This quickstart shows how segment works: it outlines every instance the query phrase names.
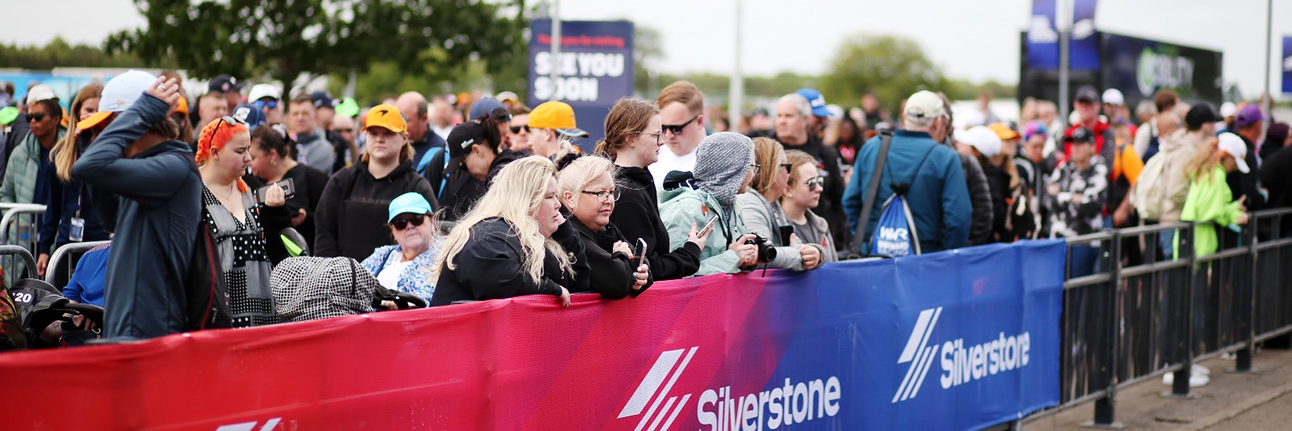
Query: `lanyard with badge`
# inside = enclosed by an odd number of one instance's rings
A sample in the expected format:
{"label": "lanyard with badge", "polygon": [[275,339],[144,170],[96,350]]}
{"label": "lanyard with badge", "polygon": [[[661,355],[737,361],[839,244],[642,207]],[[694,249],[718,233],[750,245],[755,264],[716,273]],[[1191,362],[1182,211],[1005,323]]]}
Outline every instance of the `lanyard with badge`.
{"label": "lanyard with badge", "polygon": [[70,220],[71,225],[69,235],[69,240],[73,242],[79,242],[83,240],[84,234],[85,220],[80,217],[83,198],[83,185],[78,187],[77,200],[77,208],[75,214]]}

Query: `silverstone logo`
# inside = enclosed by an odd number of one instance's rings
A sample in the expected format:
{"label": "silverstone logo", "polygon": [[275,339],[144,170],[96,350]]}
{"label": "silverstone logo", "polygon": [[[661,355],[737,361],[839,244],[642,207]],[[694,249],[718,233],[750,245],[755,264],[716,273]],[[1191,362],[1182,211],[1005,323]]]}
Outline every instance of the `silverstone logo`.
{"label": "silverstone logo", "polygon": [[939,357],[943,372],[939,379],[942,389],[947,389],[1001,373],[1021,368],[1029,364],[1030,334],[1026,332],[1008,337],[1002,331],[996,338],[977,345],[966,346],[961,338],[930,346],[929,341],[942,311],[942,306],[921,311],[911,335],[897,363],[911,363],[891,403],[896,403],[914,398],[918,393],[935,357]]}
{"label": "silverstone logo", "polygon": [[[841,384],[836,376],[800,382],[784,379],[784,385],[742,396],[735,394],[730,386],[704,390],[696,401],[696,420],[710,431],[737,431],[751,428],[776,430],[780,427],[827,417],[835,417],[841,409]],[[670,391],[697,351],[698,347],[664,351],[651,367],[618,416],[619,419],[642,415],[634,431],[652,431],[669,429],[693,395],[670,396]]]}
{"label": "silverstone logo", "polygon": [[[640,415],[649,402],[649,408],[633,431],[652,431],[669,429],[687,401],[691,398],[691,394],[683,395],[679,402],[677,396],[668,396],[669,392],[693,357],[699,346],[686,349],[677,349],[663,352],[650,369],[619,414],[619,419]],[[661,402],[665,402],[661,410]],[[644,427],[649,423],[649,429]],[[663,389],[659,390],[662,383]]]}

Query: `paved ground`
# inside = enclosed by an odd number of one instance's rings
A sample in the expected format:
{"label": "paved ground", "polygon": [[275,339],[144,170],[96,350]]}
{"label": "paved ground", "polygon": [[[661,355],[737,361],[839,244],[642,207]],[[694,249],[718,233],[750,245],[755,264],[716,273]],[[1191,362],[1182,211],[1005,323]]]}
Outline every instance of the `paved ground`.
{"label": "paved ground", "polygon": [[[1161,393],[1169,390],[1160,379],[1146,381],[1120,391],[1117,398],[1116,419],[1129,430],[1292,430],[1292,350],[1265,350],[1256,355],[1254,363],[1258,374],[1234,374],[1223,371],[1233,365],[1233,360],[1215,359],[1202,363],[1211,369],[1212,381],[1208,386],[1192,389],[1193,399],[1177,399],[1162,397]],[[1025,423],[1025,430],[1084,430],[1081,425],[1093,419],[1093,402],[1085,405]]]}

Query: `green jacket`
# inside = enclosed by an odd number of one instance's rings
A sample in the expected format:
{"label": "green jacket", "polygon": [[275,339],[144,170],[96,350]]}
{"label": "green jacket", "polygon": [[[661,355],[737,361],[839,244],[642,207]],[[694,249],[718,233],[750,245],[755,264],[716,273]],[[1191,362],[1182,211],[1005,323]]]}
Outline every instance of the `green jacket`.
{"label": "green jacket", "polygon": [[685,244],[692,225],[701,230],[711,217],[715,215],[719,217],[700,254],[700,267],[694,276],[722,273],[736,273],[740,271],[739,264],[740,259],[735,252],[728,250],[729,243],[747,232],[739,211],[734,211],[734,216],[730,219],[722,213],[721,206],[714,196],[710,193],[684,186],[661,193],[660,214],[669,235],[669,244]]}
{"label": "green jacket", "polygon": [[[16,146],[8,161],[3,180],[0,184],[0,203],[35,203],[35,188],[40,166],[39,156],[40,152],[39,142],[34,134],[28,133],[26,137]],[[57,136],[57,140],[61,140],[66,134],[66,129],[59,127]]]}
{"label": "green jacket", "polygon": [[[1218,248],[1218,240],[1215,227],[1233,225],[1243,211],[1239,203],[1234,201],[1229,187],[1226,181],[1226,172],[1223,167],[1217,166],[1211,173],[1193,179],[1181,215],[1181,220],[1196,222],[1195,256],[1200,257],[1215,253]],[[1179,234],[1177,233],[1174,248],[1175,254],[1179,257]]]}

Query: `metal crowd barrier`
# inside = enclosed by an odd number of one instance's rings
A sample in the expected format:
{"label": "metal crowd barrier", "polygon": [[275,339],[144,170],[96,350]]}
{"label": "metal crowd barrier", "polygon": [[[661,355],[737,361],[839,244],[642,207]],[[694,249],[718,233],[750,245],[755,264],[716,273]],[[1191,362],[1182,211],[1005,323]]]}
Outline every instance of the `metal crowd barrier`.
{"label": "metal crowd barrier", "polygon": [[[1216,226],[1221,248],[1208,256],[1194,256],[1193,245],[1198,227],[1192,223],[1160,224],[1107,231],[1067,239],[1070,248],[1100,241],[1099,272],[1074,278],[1070,267],[1064,287],[1060,406],[1030,415],[1026,423],[1094,400],[1094,419],[1088,425],[1098,427],[1119,427],[1115,415],[1117,390],[1170,372],[1175,374],[1169,397],[1190,398],[1190,371],[1194,363],[1226,353],[1235,353],[1234,372],[1252,372],[1252,356],[1257,343],[1292,332],[1292,284],[1283,281],[1292,276],[1292,208],[1249,213],[1249,221],[1240,234]],[[1179,255],[1174,258],[1159,246],[1159,236],[1177,233]]]}
{"label": "metal crowd barrier", "polygon": [[52,253],[47,265],[45,277],[45,281],[56,287],[61,289],[65,283],[58,283],[59,280],[69,280],[74,272],[76,267],[74,258],[77,260],[87,252],[99,246],[103,245],[110,244],[110,240],[94,241],[71,243],[65,244],[59,247]]}
{"label": "metal crowd barrier", "polygon": [[[0,204],[0,211],[3,211],[3,216],[0,220],[0,243],[7,245],[14,245],[26,248],[30,254],[34,254],[38,246],[38,238],[39,226],[45,212],[45,205],[31,204]],[[20,278],[24,271],[34,271],[34,262],[30,265],[25,265],[13,255],[8,255],[0,259],[0,266],[4,270],[7,283],[11,284]]]}

